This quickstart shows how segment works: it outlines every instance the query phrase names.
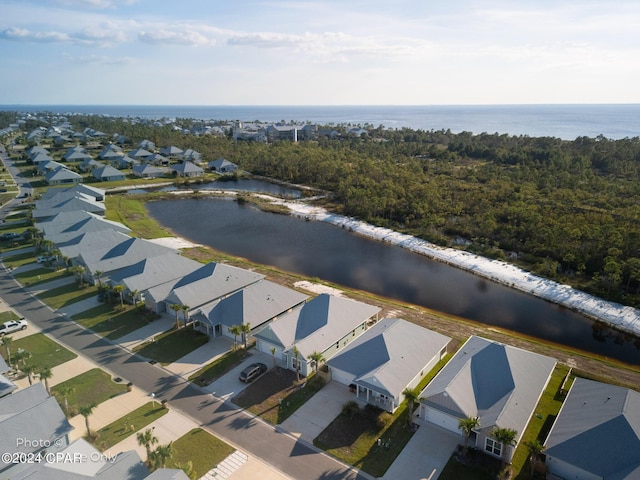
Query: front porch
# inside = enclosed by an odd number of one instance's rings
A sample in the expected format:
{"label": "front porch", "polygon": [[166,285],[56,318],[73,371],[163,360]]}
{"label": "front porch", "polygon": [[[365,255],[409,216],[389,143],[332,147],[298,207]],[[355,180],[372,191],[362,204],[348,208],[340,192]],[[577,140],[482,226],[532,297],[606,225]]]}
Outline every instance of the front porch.
{"label": "front porch", "polygon": [[349,387],[352,393],[355,393],[356,399],[357,399],[378,407],[388,412],[393,413],[397,407],[394,403],[394,399],[386,395],[369,388],[356,384],[351,384]]}

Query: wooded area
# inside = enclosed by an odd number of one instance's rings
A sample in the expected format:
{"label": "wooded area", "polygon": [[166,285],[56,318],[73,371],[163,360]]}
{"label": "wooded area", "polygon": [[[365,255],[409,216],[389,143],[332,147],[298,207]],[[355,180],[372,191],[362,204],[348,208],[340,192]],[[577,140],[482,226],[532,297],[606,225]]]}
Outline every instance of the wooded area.
{"label": "wooded area", "polygon": [[[429,131],[370,129],[368,135],[349,137],[343,125],[331,127],[346,134],[337,139],[294,143],[285,141],[269,144],[242,142],[236,144],[228,137],[184,135],[170,128],[135,124],[112,118],[76,116],[69,119],[80,129],[87,126],[109,133],[116,132],[127,136],[134,144],[145,137],[160,146],[173,145],[198,150],[206,160],[224,157],[251,173],[315,187],[332,192],[330,208],[340,213],[416,236],[438,244],[462,248],[490,257],[504,259],[541,275],[603,297],[636,307],[640,306],[640,137],[618,140],[580,137],[573,141],[492,134],[453,133],[447,130]],[[195,121],[177,120],[181,126]]]}

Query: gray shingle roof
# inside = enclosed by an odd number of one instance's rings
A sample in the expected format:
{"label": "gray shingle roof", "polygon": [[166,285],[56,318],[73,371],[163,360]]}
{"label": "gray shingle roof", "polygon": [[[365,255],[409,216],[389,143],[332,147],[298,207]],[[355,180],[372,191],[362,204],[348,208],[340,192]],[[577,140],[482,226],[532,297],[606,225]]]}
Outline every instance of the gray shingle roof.
{"label": "gray shingle roof", "polygon": [[636,479],[640,478],[640,393],[633,390],[580,378],[576,378],[551,430],[547,438],[545,454],[574,466],[597,477],[609,480]]}
{"label": "gray shingle roof", "polygon": [[315,351],[323,352],[354,329],[378,313],[380,308],[345,298],[325,294],[321,294],[293,311],[282,316],[278,320],[271,323],[261,332],[255,336],[271,341],[275,338],[282,347],[289,349],[296,345],[302,357],[306,358]]}
{"label": "gray shingle roof", "polygon": [[203,306],[201,311],[211,325],[221,324],[227,326],[250,324],[252,328],[256,328],[268,321],[305,301],[309,296],[269,281],[264,280],[253,284],[230,296],[212,304]]}
{"label": "gray shingle roof", "polygon": [[391,397],[396,398],[433,358],[437,356],[450,343],[450,338],[401,319],[385,317],[353,341],[341,352],[326,362],[330,366],[348,372],[355,376],[355,382]]}
{"label": "gray shingle roof", "polygon": [[523,433],[534,408],[552,373],[556,363],[555,359],[506,345],[500,344],[480,337],[472,336],[468,340],[425,389],[420,396],[424,398],[423,403],[459,418],[472,417],[479,417],[481,429],[490,429],[495,426],[515,429],[518,433],[518,438]]}
{"label": "gray shingle roof", "polygon": [[[69,423],[57,402],[54,396],[49,397],[42,382],[39,382],[0,399],[0,448],[3,453],[31,452],[38,451],[40,447],[35,447],[25,443],[20,445],[16,442],[17,438],[37,439],[44,441],[49,441],[53,444],[55,440],[68,434],[73,428]],[[38,421],[34,421],[37,417]]]}
{"label": "gray shingle roof", "polygon": [[153,287],[169,281],[178,279],[198,269],[202,264],[196,261],[171,253],[165,255],[161,255],[143,259],[138,262],[126,267],[110,277],[111,284],[121,283],[131,291],[137,290],[141,292]]}

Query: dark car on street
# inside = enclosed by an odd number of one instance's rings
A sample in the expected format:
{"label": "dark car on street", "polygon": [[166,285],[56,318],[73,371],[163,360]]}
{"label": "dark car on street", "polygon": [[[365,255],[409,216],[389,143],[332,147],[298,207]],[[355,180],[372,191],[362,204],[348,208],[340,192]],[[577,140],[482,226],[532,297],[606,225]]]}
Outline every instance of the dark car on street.
{"label": "dark car on street", "polygon": [[267,366],[262,363],[253,363],[247,367],[240,373],[239,380],[245,383],[249,383],[259,376],[263,373],[267,371]]}

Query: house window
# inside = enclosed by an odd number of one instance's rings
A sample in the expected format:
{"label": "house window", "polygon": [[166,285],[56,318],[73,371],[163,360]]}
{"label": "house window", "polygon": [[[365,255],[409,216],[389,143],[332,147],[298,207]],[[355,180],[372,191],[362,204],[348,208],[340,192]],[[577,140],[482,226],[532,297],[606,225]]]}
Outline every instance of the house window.
{"label": "house window", "polygon": [[298,359],[296,357],[292,357],[291,360],[291,364],[293,369],[297,369],[298,367]]}
{"label": "house window", "polygon": [[502,448],[502,444],[490,438],[486,438],[485,450],[489,453],[500,457],[501,456]]}

